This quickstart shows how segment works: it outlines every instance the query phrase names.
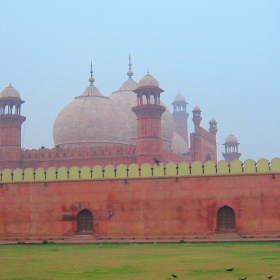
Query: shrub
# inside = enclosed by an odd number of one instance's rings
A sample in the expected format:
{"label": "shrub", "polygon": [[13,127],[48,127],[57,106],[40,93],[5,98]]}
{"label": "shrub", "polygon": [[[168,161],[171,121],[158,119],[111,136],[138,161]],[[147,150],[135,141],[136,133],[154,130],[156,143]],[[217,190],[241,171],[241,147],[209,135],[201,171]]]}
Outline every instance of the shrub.
{"label": "shrub", "polygon": [[49,244],[49,243],[45,238],[42,242],[42,244]]}

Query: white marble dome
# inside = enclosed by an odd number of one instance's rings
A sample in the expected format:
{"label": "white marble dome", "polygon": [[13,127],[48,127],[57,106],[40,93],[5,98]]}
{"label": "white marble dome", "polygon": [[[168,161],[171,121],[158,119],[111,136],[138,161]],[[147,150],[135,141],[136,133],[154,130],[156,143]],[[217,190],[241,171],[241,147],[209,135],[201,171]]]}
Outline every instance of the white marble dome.
{"label": "white marble dome", "polygon": [[130,123],[126,114],[121,109],[117,107],[115,103],[107,97],[103,96],[95,86],[90,84],[81,95],[77,97],[62,109],[57,116],[54,122],[53,129],[53,139],[55,144],[64,147],[99,146],[129,144],[131,141],[131,136]]}

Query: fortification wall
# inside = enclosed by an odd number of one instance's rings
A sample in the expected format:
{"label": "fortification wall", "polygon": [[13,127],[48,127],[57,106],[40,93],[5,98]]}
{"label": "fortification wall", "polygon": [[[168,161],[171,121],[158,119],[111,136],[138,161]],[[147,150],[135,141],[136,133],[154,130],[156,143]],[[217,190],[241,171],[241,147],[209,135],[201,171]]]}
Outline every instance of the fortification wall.
{"label": "fortification wall", "polygon": [[45,180],[91,179],[108,178],[135,178],[142,177],[175,176],[183,176],[221,174],[255,173],[272,172],[280,172],[280,158],[275,158],[270,161],[264,158],[257,161],[250,159],[243,162],[239,160],[235,160],[229,163],[223,159],[217,163],[210,161],[204,163],[197,161],[191,163],[185,162],[178,163],[170,162],[164,165],[163,163],[151,165],[147,163],[140,165],[134,163],[129,165],[121,164],[116,166],[112,165],[100,166],[102,165],[86,166],[81,167],[73,166],[69,168],[64,166],[58,168],[52,167],[46,168],[40,167],[36,169],[30,168],[24,169],[18,168],[14,170],[8,169],[0,170],[0,182],[40,181]]}
{"label": "fortification wall", "polygon": [[146,164],[139,167],[135,164],[128,166],[122,165],[116,166],[96,167],[70,168],[67,174],[67,168],[49,168],[45,172],[43,168],[35,170],[27,169],[22,176],[22,170],[3,170],[2,175],[2,181],[0,185],[0,237],[7,237],[13,236],[20,237],[68,236],[76,234],[78,213],[82,210],[87,209],[93,214],[93,225],[94,233],[101,237],[122,238],[145,237],[164,238],[177,237],[182,238],[187,235],[204,234],[211,234],[217,231],[217,211],[225,205],[233,209],[236,221],[235,232],[242,234],[280,233],[280,159],[275,159],[270,162],[263,159],[256,162],[250,159],[243,163],[234,160],[230,165],[222,160],[216,165],[210,161],[203,164],[199,162],[175,164],[170,162],[166,165],[153,166]]}

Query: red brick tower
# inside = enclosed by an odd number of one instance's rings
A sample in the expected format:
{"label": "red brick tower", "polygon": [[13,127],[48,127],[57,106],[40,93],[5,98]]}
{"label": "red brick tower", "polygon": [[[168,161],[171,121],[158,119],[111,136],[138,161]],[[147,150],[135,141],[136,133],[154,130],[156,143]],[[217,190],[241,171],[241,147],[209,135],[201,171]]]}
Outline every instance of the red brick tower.
{"label": "red brick tower", "polygon": [[187,123],[189,115],[186,111],[186,107],[187,103],[185,97],[183,96],[179,93],[174,99],[173,104],[172,102],[173,107],[173,111],[172,116],[173,116],[174,128],[175,132],[179,134],[185,141],[186,143],[187,149],[189,149],[189,142],[188,127],[188,123]]}
{"label": "red brick tower", "polygon": [[0,167],[5,169],[5,166],[9,166],[9,168],[15,168],[19,166],[20,155],[21,147],[21,124],[27,119],[23,116],[21,116],[21,105],[25,101],[21,100],[19,92],[14,88],[10,85],[1,92],[0,97]]}
{"label": "red brick tower", "polygon": [[238,152],[238,146],[239,144],[237,139],[234,135],[230,134],[225,140],[225,143],[222,145],[225,145],[225,153],[222,153],[222,154],[226,161],[230,162],[236,159],[239,159],[241,155],[242,154]]}
{"label": "red brick tower", "polygon": [[163,157],[163,146],[161,130],[161,117],[165,110],[165,107],[160,105],[160,93],[164,91],[159,87],[158,81],[152,76],[148,72],[138,83],[138,87],[134,91],[137,95],[137,106],[133,107],[132,110],[137,116],[137,138],[136,145],[137,163],[140,164],[147,162],[148,163],[153,163],[155,159],[161,161]]}

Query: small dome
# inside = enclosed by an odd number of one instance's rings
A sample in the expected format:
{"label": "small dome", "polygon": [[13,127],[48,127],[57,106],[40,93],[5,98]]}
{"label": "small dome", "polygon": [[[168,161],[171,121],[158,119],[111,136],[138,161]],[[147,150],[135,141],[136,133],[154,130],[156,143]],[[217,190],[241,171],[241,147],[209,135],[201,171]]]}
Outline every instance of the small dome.
{"label": "small dome", "polygon": [[138,83],[138,88],[143,87],[155,87],[159,88],[159,83],[153,76],[149,74],[149,71],[145,76],[140,79]]}
{"label": "small dome", "polygon": [[12,86],[10,82],[9,86],[4,89],[0,94],[0,98],[15,98],[20,99],[20,95],[18,91],[14,88]]}
{"label": "small dome", "polygon": [[186,143],[185,141],[178,133],[174,132],[173,134],[172,141],[172,152],[175,153],[182,154],[182,155],[187,153],[188,152],[188,148]]}
{"label": "small dome", "polygon": [[217,121],[213,118],[212,118],[209,123],[210,124],[217,124]]}
{"label": "small dome", "polygon": [[238,143],[238,141],[236,137],[234,135],[230,134],[230,135],[226,137],[225,142],[226,143]]}
{"label": "small dome", "polygon": [[186,100],[184,96],[183,95],[182,96],[180,92],[177,96],[176,95],[173,101],[174,102],[186,102]]}
{"label": "small dome", "polygon": [[196,111],[201,112],[200,108],[196,105],[193,109],[193,111]]}

